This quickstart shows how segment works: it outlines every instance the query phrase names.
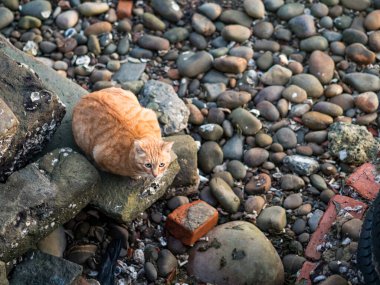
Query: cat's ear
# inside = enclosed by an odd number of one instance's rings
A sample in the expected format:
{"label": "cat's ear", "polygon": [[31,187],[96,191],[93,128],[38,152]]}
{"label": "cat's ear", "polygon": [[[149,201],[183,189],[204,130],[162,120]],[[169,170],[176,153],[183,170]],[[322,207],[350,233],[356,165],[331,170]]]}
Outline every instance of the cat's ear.
{"label": "cat's ear", "polygon": [[134,146],[135,152],[139,155],[145,155],[145,151],[143,149],[141,145],[141,141],[137,140],[134,141]]}
{"label": "cat's ear", "polygon": [[162,151],[167,152],[169,153],[171,150],[174,143],[175,142],[162,142]]}

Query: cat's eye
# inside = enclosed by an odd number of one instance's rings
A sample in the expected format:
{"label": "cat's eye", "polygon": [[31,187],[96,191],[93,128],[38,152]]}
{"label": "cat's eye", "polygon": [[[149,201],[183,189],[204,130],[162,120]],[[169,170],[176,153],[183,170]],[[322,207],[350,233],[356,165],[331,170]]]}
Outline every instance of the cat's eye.
{"label": "cat's eye", "polygon": [[159,167],[164,167],[165,165],[165,163],[161,163],[160,162]]}
{"label": "cat's eye", "polygon": [[146,163],[145,166],[147,168],[152,168],[152,164],[150,163]]}

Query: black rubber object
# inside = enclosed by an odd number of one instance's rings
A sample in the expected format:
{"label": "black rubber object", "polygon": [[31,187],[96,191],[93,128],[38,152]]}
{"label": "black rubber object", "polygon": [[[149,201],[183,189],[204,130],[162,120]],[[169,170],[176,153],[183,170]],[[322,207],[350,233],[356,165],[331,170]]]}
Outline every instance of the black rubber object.
{"label": "black rubber object", "polygon": [[114,274],[118,257],[119,257],[122,245],[122,240],[120,239],[113,239],[108,246],[105,254],[103,257],[99,273],[97,277],[97,279],[100,283],[102,285],[114,285],[115,283],[115,276]]}
{"label": "black rubber object", "polygon": [[357,258],[358,263],[358,267],[362,273],[365,281],[365,285],[380,285],[379,263],[380,259],[380,196],[379,194],[371,206],[367,211],[365,219],[362,228],[358,245]]}

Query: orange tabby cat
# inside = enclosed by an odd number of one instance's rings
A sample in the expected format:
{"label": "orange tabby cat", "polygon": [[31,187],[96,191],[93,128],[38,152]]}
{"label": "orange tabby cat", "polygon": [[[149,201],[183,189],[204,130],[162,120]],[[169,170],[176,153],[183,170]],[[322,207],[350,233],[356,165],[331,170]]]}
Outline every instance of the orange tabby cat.
{"label": "orange tabby cat", "polygon": [[140,177],[157,177],[162,175],[167,168],[170,162],[170,151],[174,142],[164,142],[161,137],[161,133],[156,115],[152,110],[141,107],[135,95],[132,93],[119,88],[112,87],[91,93],[83,96],[74,109],[73,114],[72,127],[75,141],[87,156],[91,157],[102,170],[123,176],[127,176],[137,179]]}

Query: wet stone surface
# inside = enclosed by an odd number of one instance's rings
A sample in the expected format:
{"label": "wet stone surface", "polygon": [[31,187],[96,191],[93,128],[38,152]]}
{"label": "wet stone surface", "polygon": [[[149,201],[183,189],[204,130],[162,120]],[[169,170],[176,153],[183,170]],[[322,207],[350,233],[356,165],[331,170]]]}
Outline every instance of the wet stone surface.
{"label": "wet stone surface", "polygon": [[2,225],[0,233],[0,244],[1,260],[9,261],[23,254],[41,238],[45,236],[57,227],[74,217],[81,209],[87,205],[98,189],[100,178],[96,169],[82,156],[69,149],[59,149],[44,156],[36,163],[31,164],[11,175],[5,184],[0,184],[1,205],[0,220]]}
{"label": "wet stone surface", "polygon": [[0,67],[2,79],[2,90],[0,98],[1,117],[0,130],[0,181],[4,181],[12,172],[27,164],[34,155],[41,151],[48,142],[65,114],[65,107],[61,102],[57,95],[50,91],[28,66],[17,63],[2,52],[0,54],[2,59]]}
{"label": "wet stone surface", "polygon": [[[51,92],[58,95],[66,106],[66,115],[46,151],[60,147],[69,146],[75,149],[71,133],[71,111],[78,99],[87,92],[113,86],[133,91],[145,107],[155,110],[164,135],[176,135],[174,149],[180,169],[173,161],[163,184],[155,185],[102,173],[103,189],[93,203],[64,225],[67,244],[61,244],[59,237],[54,238],[65,257],[83,266],[82,283],[98,284],[94,279],[101,279],[102,256],[112,251],[112,240],[121,239],[121,250],[117,260],[116,272],[107,274],[121,284],[156,284],[208,282],[222,284],[237,284],[244,281],[250,284],[344,284],[361,285],[366,283],[357,267],[357,238],[363,212],[349,211],[344,206],[336,216],[331,214],[332,205],[342,199],[368,206],[378,192],[377,171],[379,144],[379,62],[380,40],[378,14],[379,1],[331,0],[312,1],[250,0],[183,1],[175,0],[90,2],[86,1],[21,1],[7,0],[0,3],[1,51],[18,62],[27,63]],[[173,237],[165,227],[171,212],[198,201],[210,204],[218,215],[209,220],[219,228],[233,222],[259,226],[257,235],[267,236],[257,247],[266,247],[268,251],[280,257],[257,265],[267,268],[265,278],[257,274],[249,280],[253,262],[247,262],[249,249],[240,248],[249,231],[232,239],[233,246],[230,250],[207,238],[210,227],[193,241],[200,239],[191,249],[180,237]],[[10,148],[9,139],[24,127],[13,105],[0,96],[0,135],[1,149]],[[194,255],[211,254],[216,258],[193,263]],[[196,215],[190,215],[189,225],[197,225]],[[202,271],[212,265],[218,270]],[[283,283],[281,277],[283,263],[285,270]],[[194,253],[194,247],[206,250]],[[325,238],[320,240],[317,235],[322,232]]]}

